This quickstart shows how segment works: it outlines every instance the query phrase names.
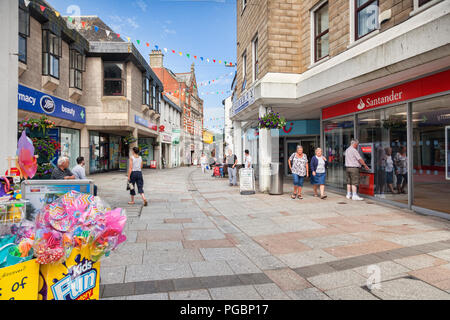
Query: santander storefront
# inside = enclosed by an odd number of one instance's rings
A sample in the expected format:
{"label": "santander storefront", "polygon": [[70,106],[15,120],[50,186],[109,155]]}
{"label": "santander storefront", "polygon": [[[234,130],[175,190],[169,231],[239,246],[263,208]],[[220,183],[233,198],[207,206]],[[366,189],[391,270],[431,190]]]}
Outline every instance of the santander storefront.
{"label": "santander storefront", "polygon": [[346,184],[344,163],[344,152],[353,137],[360,141],[360,152],[369,166],[370,171],[361,171],[360,193],[387,202],[412,209],[424,213],[449,217],[450,209],[448,202],[450,190],[450,69],[357,97],[322,109],[322,123],[325,154],[329,161],[327,183],[334,188],[345,189]]}

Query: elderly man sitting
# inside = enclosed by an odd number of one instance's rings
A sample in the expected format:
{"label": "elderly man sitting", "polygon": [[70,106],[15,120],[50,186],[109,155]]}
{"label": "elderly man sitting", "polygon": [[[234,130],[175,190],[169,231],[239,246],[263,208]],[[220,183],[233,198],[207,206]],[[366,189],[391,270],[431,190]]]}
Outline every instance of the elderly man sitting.
{"label": "elderly man sitting", "polygon": [[75,175],[68,169],[69,165],[69,159],[63,156],[58,159],[57,165],[52,172],[51,177],[51,179],[56,180],[60,180],[65,179],[63,180],[71,179],[75,179]]}

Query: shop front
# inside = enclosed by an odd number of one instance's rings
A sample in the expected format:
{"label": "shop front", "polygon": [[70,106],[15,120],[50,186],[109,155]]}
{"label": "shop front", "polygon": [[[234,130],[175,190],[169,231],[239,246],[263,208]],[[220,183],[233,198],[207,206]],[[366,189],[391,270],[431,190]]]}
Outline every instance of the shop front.
{"label": "shop front", "polygon": [[327,178],[327,184],[342,190],[346,188],[344,152],[354,137],[360,141],[359,150],[370,170],[361,172],[360,193],[368,195],[422,212],[441,215],[450,213],[448,202],[450,191],[449,159],[450,153],[449,129],[450,125],[450,70],[448,70],[365,95],[322,109],[322,121],[324,145],[324,153],[329,162]]}
{"label": "shop front", "polygon": [[18,119],[22,122],[29,119],[35,119],[46,116],[55,123],[55,127],[47,130],[48,137],[52,139],[60,144],[60,149],[55,154],[51,162],[55,165],[59,156],[65,156],[69,158],[71,168],[76,165],[76,159],[80,154],[80,131],[85,125],[86,120],[85,115],[85,108],[81,106],[48,94],[19,84],[18,89]]}
{"label": "shop front", "polygon": [[140,150],[140,154],[142,158],[143,162],[143,166],[149,168],[151,163],[151,161],[155,160],[154,153],[155,138],[148,137],[144,137],[142,138],[138,138],[138,145]]}
{"label": "shop front", "polygon": [[171,154],[170,158],[171,160],[171,164],[173,168],[180,166],[180,140],[181,130],[179,129],[172,129],[172,135]]}
{"label": "shop front", "polygon": [[[126,159],[128,159],[128,148],[123,140],[123,136],[117,134],[113,134],[96,131],[89,131],[89,155],[90,159],[89,164],[89,173],[96,173],[105,172],[113,170],[126,169]],[[123,163],[125,166],[123,169]]]}

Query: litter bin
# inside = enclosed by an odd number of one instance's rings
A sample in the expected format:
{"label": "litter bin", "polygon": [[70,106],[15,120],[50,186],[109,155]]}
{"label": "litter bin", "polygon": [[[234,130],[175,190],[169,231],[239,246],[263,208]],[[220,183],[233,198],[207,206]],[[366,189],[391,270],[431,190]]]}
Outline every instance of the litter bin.
{"label": "litter bin", "polygon": [[283,194],[283,176],[282,167],[281,163],[271,163],[270,166],[271,172],[270,185],[269,194],[274,195],[279,195]]}

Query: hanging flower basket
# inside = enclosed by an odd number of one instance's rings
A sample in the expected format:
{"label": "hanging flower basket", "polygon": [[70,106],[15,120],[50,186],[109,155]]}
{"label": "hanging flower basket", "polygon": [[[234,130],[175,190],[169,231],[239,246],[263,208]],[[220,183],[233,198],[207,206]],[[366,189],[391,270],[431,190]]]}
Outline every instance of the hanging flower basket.
{"label": "hanging flower basket", "polygon": [[42,137],[45,136],[47,130],[55,127],[55,122],[54,122],[50,120],[44,114],[41,118],[37,119],[33,118],[27,119],[27,118],[23,121],[19,122],[19,130],[20,132],[28,128],[32,134],[32,136],[38,137]]}
{"label": "hanging flower basket", "polygon": [[279,113],[276,113],[272,111],[271,111],[264,116],[259,118],[259,128],[264,129],[281,129],[286,125],[286,121],[284,117],[280,116]]}

